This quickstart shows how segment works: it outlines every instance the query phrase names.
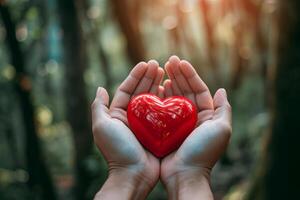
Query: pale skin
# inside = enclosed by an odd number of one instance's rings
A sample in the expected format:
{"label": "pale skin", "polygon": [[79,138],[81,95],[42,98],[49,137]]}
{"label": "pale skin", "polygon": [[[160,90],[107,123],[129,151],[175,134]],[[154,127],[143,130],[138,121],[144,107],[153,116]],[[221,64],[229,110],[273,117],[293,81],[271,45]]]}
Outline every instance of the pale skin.
{"label": "pale skin", "polygon": [[[180,59],[176,56],[172,56],[166,64],[163,71],[156,61],[152,60],[147,63],[142,62],[135,66],[128,76],[117,90],[111,104],[109,106],[109,98],[105,88],[99,88],[95,99],[92,105],[93,121],[93,129],[94,141],[105,158],[109,167],[109,175],[106,181],[95,197],[96,200],[105,199],[145,199],[160,178],[168,193],[169,199],[202,199],[209,200],[213,198],[209,182],[211,170],[226,148],[230,138],[231,132],[231,108],[228,102],[225,89],[219,89],[212,98],[207,86],[201,79],[189,62]],[[126,115],[126,109],[129,102],[132,97],[142,93],[152,93],[162,98],[177,95],[184,96],[192,100],[197,107],[198,111],[198,120],[197,125],[193,132],[189,135],[179,149],[161,160],[158,159],[142,147],[128,127],[128,123]],[[160,85],[164,74],[166,70],[169,79],[165,80],[162,86]]]}

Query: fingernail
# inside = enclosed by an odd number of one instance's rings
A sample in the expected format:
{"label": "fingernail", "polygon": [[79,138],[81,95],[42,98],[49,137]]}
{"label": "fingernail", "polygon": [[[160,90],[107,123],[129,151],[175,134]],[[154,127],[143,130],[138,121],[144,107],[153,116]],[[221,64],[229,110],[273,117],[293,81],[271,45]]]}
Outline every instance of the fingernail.
{"label": "fingernail", "polygon": [[177,55],[173,55],[169,58],[169,62],[170,61],[173,59],[180,60],[178,56]]}
{"label": "fingernail", "polygon": [[227,93],[225,89],[223,88],[220,89],[220,90],[227,99]]}
{"label": "fingernail", "polygon": [[156,60],[152,59],[148,61],[148,64],[152,64],[160,66],[159,65],[159,64]]}
{"label": "fingernail", "polygon": [[100,93],[102,89],[103,88],[99,87],[97,89],[96,96],[100,96]]}

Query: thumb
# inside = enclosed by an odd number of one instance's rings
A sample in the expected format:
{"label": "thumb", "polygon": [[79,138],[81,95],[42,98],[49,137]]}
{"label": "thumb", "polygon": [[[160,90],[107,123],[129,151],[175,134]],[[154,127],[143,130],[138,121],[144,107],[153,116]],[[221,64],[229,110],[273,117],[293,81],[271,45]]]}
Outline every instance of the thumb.
{"label": "thumb", "polygon": [[92,111],[92,118],[94,123],[95,121],[95,120],[99,118],[106,117],[108,116],[108,112],[109,96],[106,90],[107,89],[101,88],[103,87],[98,87],[96,94],[96,96],[93,102],[91,107]]}
{"label": "thumb", "polygon": [[229,103],[227,98],[227,94],[225,89],[221,88],[222,89],[218,89],[214,96],[213,100],[215,113],[213,118],[216,119],[221,119],[226,121],[224,122],[227,122],[231,124],[231,107]]}
{"label": "thumb", "polygon": [[100,104],[101,104],[107,107],[109,102],[109,97],[108,93],[105,88],[101,87],[98,87],[96,94],[96,96],[95,100],[98,100]]}

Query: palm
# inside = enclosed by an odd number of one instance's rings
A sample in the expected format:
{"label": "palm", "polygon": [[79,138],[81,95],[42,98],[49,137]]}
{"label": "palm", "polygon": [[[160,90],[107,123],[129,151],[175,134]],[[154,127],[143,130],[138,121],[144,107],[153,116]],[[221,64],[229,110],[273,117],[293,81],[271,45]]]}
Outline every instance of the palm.
{"label": "palm", "polygon": [[132,167],[149,166],[150,173],[157,174],[159,173],[159,160],[145,150],[136,139],[134,135],[128,127],[128,123],[126,113],[127,106],[132,96],[147,92],[153,93],[158,95],[159,91],[160,91],[159,86],[163,76],[163,69],[159,68],[157,63],[151,61],[148,63],[139,63],[131,72],[124,82],[120,86],[116,92],[109,109],[108,106],[109,98],[107,93],[103,88],[97,95],[92,107],[93,113],[93,130],[95,142],[108,162],[110,168],[123,167]]}
{"label": "palm", "polygon": [[116,165],[120,165],[124,166],[133,165],[138,163],[142,161],[145,157],[145,152],[144,150],[135,139],[133,134],[123,121],[120,120],[109,115],[110,119],[105,122],[105,124],[101,125],[101,132],[107,136],[109,135],[109,139],[106,139],[104,144],[99,145],[100,149],[106,148],[110,150],[108,151],[104,150],[102,151],[108,162],[110,166]]}
{"label": "palm", "polygon": [[[223,117],[230,118],[228,110],[223,110],[229,108],[228,103],[225,107],[222,105],[225,101],[218,91],[213,99],[208,89],[204,82],[203,82],[189,63],[185,61],[181,61],[176,57],[172,57],[166,65],[165,68],[171,80],[164,81],[165,93],[166,96],[179,95],[184,96],[192,100],[197,107],[198,111],[198,119],[197,126],[191,134],[186,139],[179,149],[162,160],[161,169],[161,175],[163,179],[166,179],[172,175],[183,170],[189,170],[188,167],[200,166],[207,169],[211,169],[225,148],[229,139],[230,130],[228,129],[231,125],[224,123]],[[225,122],[229,120],[226,119]]]}

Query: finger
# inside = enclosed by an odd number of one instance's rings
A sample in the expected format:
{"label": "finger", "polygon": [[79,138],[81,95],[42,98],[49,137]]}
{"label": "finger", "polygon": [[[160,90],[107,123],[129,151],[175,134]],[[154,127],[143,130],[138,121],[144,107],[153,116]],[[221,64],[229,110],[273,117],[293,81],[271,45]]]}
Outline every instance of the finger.
{"label": "finger", "polygon": [[172,56],[169,60],[169,64],[170,62],[168,69],[172,77],[171,81],[174,88],[175,93],[177,93],[178,89],[177,89],[178,87],[180,92],[181,90],[181,94],[186,97],[190,99],[193,103],[196,103],[195,99],[195,95],[193,94],[192,90],[183,74],[180,69],[181,62],[179,58],[176,56]]}
{"label": "finger", "polygon": [[111,108],[117,108],[126,109],[132,95],[141,80],[146,72],[148,67],[147,68],[147,64],[145,62],[141,62],[135,66],[132,70],[128,76],[121,84],[117,90],[111,104]]}
{"label": "finger", "polygon": [[181,61],[177,58],[171,57],[170,60],[171,65],[170,69],[172,72],[174,76],[174,80],[171,81],[173,81],[175,80],[180,89],[186,97],[189,94],[193,94],[191,87],[189,85],[187,80],[183,74],[181,69]]}
{"label": "finger", "polygon": [[171,82],[172,81],[168,79],[164,81],[163,85],[164,87],[164,91],[165,97],[168,97],[173,96],[173,92]]}
{"label": "finger", "polygon": [[150,60],[148,63],[148,67],[146,72],[144,76],[139,83],[136,89],[135,90],[133,95],[137,95],[142,93],[149,92],[150,89],[157,75],[159,65],[157,61],[153,60]]}
{"label": "finger", "polygon": [[213,118],[214,119],[219,119],[226,123],[231,124],[231,107],[227,99],[227,94],[225,89],[218,89],[214,96],[214,101],[213,99],[214,104],[214,108],[215,112]]}
{"label": "finger", "polygon": [[164,92],[165,88],[163,86],[159,86],[158,91],[158,92],[157,96],[161,98],[162,99],[165,97]]}
{"label": "finger", "polygon": [[165,63],[165,68],[169,78],[171,81],[171,86],[173,95],[179,96],[183,96],[183,93],[178,86],[176,82],[175,77],[171,68],[172,68],[172,65],[170,61],[171,58],[174,57],[174,61],[176,59],[180,59],[177,56],[172,56],[166,64]]}
{"label": "finger", "polygon": [[174,56],[170,57],[169,61],[165,64],[165,68],[169,78],[171,80],[172,84],[171,83],[173,92],[174,95],[183,96],[183,92],[181,91],[179,86],[178,85],[178,84],[175,79],[175,76],[172,69],[173,67],[173,65],[178,65],[180,61],[178,57],[177,56]]}
{"label": "finger", "polygon": [[164,70],[162,68],[158,67],[156,76],[154,81],[150,89],[150,93],[157,95],[158,93],[159,85],[160,85],[164,75]]}
{"label": "finger", "polygon": [[175,96],[184,96],[182,92],[180,90],[176,82],[177,81],[171,81],[171,85],[172,91]]}
{"label": "finger", "polygon": [[174,78],[174,76],[171,70],[171,65],[170,61],[168,61],[166,62],[164,67],[170,80],[173,80]]}
{"label": "finger", "polygon": [[187,61],[183,60],[180,64],[180,69],[182,73],[185,77],[188,82],[188,83],[190,86],[190,87],[194,93],[201,93],[207,90],[209,90],[208,89],[207,85],[203,82],[199,76],[196,71],[191,64]]}
{"label": "finger", "polygon": [[92,111],[92,117],[93,123],[96,123],[96,120],[100,119],[109,118],[108,109],[109,100],[109,96],[107,92],[104,88],[100,87],[98,87],[95,99],[93,102],[91,107]]}
{"label": "finger", "polygon": [[189,62],[188,62],[184,60],[182,61],[181,62],[180,69],[188,82],[192,91],[195,95],[195,98],[196,104],[199,110],[202,110],[213,109],[212,97],[209,90],[207,86],[204,82],[199,76],[196,71]]}
{"label": "finger", "polygon": [[174,69],[176,68],[178,69],[180,64],[180,60],[177,56],[173,55],[175,56],[171,56],[165,66],[165,68],[169,77],[171,81],[175,80],[176,77],[175,76]]}

